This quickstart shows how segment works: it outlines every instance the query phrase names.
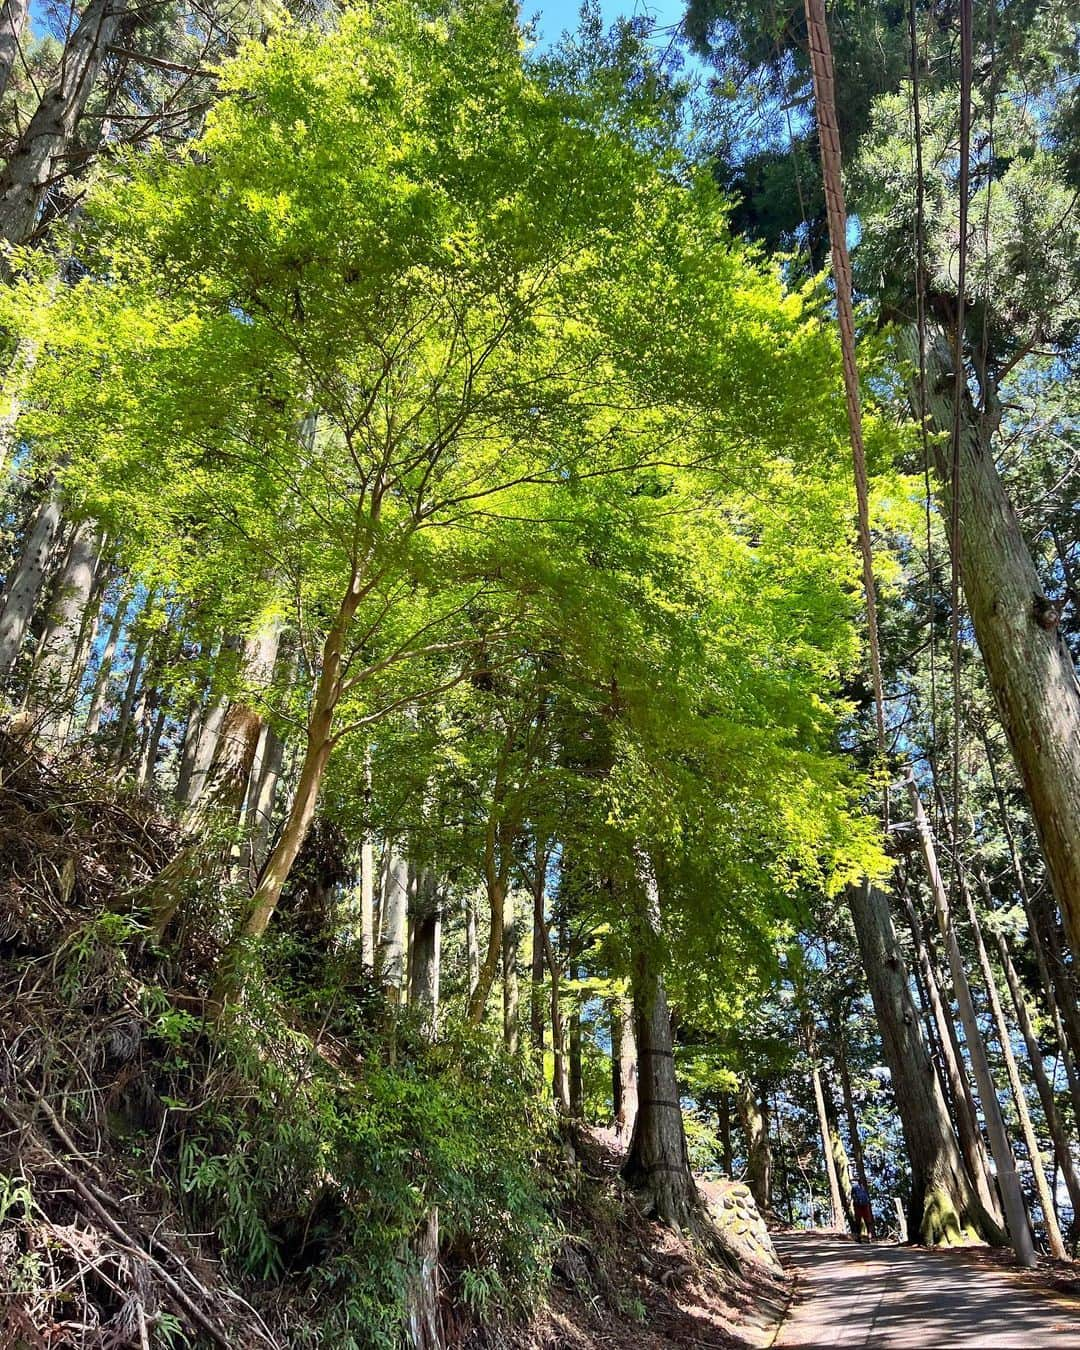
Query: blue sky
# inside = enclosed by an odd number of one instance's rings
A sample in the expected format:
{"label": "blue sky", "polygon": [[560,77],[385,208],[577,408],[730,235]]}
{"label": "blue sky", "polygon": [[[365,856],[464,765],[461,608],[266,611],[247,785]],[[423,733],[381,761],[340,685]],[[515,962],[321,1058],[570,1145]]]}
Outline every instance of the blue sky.
{"label": "blue sky", "polygon": [[[542,41],[552,42],[565,30],[576,28],[580,7],[580,0],[520,0],[520,10],[523,20],[539,14],[538,28]],[[621,15],[634,16],[641,15],[655,19],[659,25],[677,24],[681,18],[684,8],[684,0],[600,0],[600,9],[604,19],[610,22]]]}

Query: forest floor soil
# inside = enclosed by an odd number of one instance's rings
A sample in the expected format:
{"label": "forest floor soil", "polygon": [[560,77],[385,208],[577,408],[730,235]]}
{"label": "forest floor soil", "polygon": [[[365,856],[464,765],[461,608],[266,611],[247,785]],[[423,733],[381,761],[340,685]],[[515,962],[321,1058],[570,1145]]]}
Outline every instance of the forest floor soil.
{"label": "forest floor soil", "polygon": [[1007,1255],[979,1248],[939,1252],[890,1244],[859,1244],[831,1233],[787,1233],[773,1238],[785,1266],[796,1276],[796,1292],[775,1344],[779,1347],[841,1347],[847,1350],[920,1350],[946,1346],[953,1350],[1024,1350],[1042,1346],[1080,1349],[1080,1283],[1059,1263],[1049,1263],[1030,1273],[1007,1266]]}
{"label": "forest floor soil", "polygon": [[[586,1128],[578,1136],[576,1153],[586,1184],[578,1193],[580,1212],[569,1210],[561,1216],[568,1231],[578,1236],[567,1241],[555,1264],[555,1279],[544,1313],[530,1326],[501,1342],[501,1350],[751,1350],[772,1345],[791,1295],[792,1281],[787,1275],[751,1260],[740,1259],[738,1274],[694,1242],[643,1215],[618,1176],[625,1150],[610,1130]],[[708,1203],[714,1199],[712,1183],[698,1177],[699,1187]]]}

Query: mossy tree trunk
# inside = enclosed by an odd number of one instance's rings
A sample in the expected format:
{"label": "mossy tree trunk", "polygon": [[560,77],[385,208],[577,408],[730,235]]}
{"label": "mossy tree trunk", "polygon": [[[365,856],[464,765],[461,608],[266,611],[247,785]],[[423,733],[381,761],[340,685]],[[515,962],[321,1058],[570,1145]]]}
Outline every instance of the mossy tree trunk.
{"label": "mossy tree trunk", "polygon": [[983,1207],[966,1170],[934,1067],[921,1035],[919,1018],[909,990],[908,979],[885,891],[866,881],[847,890],[859,948],[881,1036],[883,1053],[888,1066],[912,1174],[912,1188],[908,1206],[908,1231],[926,1245],[955,1244],[975,1237],[998,1243],[1005,1237]]}
{"label": "mossy tree trunk", "polygon": [[981,1203],[998,1228],[1004,1226],[979,1125],[974,1102],[953,1020],[941,997],[938,974],[928,940],[924,935],[915,909],[905,886],[901,896],[911,930],[916,958],[938,1036],[939,1048],[946,1081],[951,1091],[954,1120],[963,1157]]}
{"label": "mossy tree trunk", "polygon": [[909,767],[906,780],[909,798],[942,940],[945,947],[956,1000],[993,1157],[1010,1239],[1019,1263],[1027,1267],[1035,1264],[1034,1245],[1013,1152],[1001,1111],[954,926],[947,892],[938,867],[934,843],[917,784]]}
{"label": "mossy tree trunk", "polygon": [[747,1183],[759,1209],[764,1214],[770,1212],[772,1205],[773,1160],[769,1132],[769,1118],[767,1098],[763,1092],[760,1096],[749,1078],[743,1078],[739,1084],[736,1095],[736,1104],[746,1141],[747,1157]]}

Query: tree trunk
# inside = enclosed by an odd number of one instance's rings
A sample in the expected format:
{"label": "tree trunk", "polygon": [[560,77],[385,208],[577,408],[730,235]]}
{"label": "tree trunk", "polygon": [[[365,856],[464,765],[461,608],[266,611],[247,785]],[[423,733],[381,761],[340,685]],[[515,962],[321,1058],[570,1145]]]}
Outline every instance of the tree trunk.
{"label": "tree trunk", "polygon": [[265,931],[276,909],[282,891],[315,817],[323,777],[334,743],[332,731],[334,718],[343,688],[344,643],[361,596],[361,583],[355,575],[323,644],[321,669],[311,701],[304,754],[295,792],[285,823],[260,877],[242,933],[247,939],[260,937]]}
{"label": "tree trunk", "polygon": [[500,877],[488,883],[486,890],[490,921],[488,947],[483,961],[479,963],[476,982],[469,999],[467,1011],[468,1021],[475,1026],[479,1026],[483,1020],[489,996],[502,960],[504,929],[505,885]]}
{"label": "tree trunk", "polygon": [[491,991],[504,959],[504,940],[510,867],[517,828],[516,820],[510,817],[497,818],[497,808],[500,803],[500,793],[497,781],[495,796],[489,809],[484,851],[484,875],[490,922],[487,949],[478,971],[477,981],[467,1005],[467,1018],[471,1025],[478,1026],[482,1023]]}
{"label": "tree trunk", "polygon": [[[113,762],[119,765],[123,762],[125,747],[127,743],[146,654],[151,638],[150,631],[144,622],[135,640],[130,669],[123,698],[117,715],[112,753]],[[150,611],[149,601],[144,609],[142,617],[147,618]]]}
{"label": "tree trunk", "polygon": [[831,1213],[831,1226],[834,1231],[843,1231],[845,1224],[845,1211],[834,1151],[834,1141],[825,1099],[813,1025],[807,1017],[804,1021],[804,1034],[811,1073],[811,1079],[829,1193]]}
{"label": "tree trunk", "polygon": [[99,728],[107,697],[109,680],[120,635],[131,603],[132,596],[131,587],[125,584],[117,596],[113,615],[94,679],[84,732],[87,737],[95,736]]}
{"label": "tree trunk", "polygon": [[664,983],[661,954],[661,912],[659,891],[652,864],[640,859],[637,887],[640,911],[632,941],[632,976],[638,1060],[639,1106],[622,1176],[646,1197],[650,1213],[675,1228],[687,1227],[695,1216],[699,1201],[689,1162],[686,1138],[674,1063],[674,1042]]}
{"label": "tree trunk", "polygon": [[[1029,942],[1035,958],[1041,986],[1051,1018],[1057,1042],[1065,1065],[1076,1123],[1080,1127],[1080,1018],[1075,997],[1062,1000],[1056,961],[1053,971],[1036,912],[1030,896],[1001,782],[989,737],[981,727],[979,733],[985,752],[998,805],[1001,822],[1008,846],[1012,869],[1027,921]],[[1063,1006],[1068,1016],[1063,1017]]]}
{"label": "tree trunk", "polygon": [[234,825],[241,817],[257,748],[264,723],[257,705],[258,695],[265,690],[271,678],[279,644],[280,630],[276,624],[267,624],[244,640],[240,660],[240,687],[224,712],[205,779],[197,800],[187,815],[187,828],[192,833],[203,830],[215,816]]}
{"label": "tree trunk", "polygon": [[734,1162],[732,1141],[731,1120],[731,1094],[724,1090],[720,1095],[717,1107],[718,1135],[721,1147],[721,1158],[725,1176],[731,1179],[733,1175]]}
{"label": "tree trunk", "polygon": [[545,910],[547,851],[539,841],[535,850],[532,895],[533,903],[533,917],[530,995],[530,1037],[534,1058],[539,1067],[543,1067],[545,1023],[543,986],[545,963],[544,938],[547,926]]}
{"label": "tree trunk", "polygon": [[205,709],[198,724],[190,770],[182,775],[177,787],[177,799],[190,811],[196,806],[204,789],[216,749],[228,703],[224,696],[214,697]]}
{"label": "tree trunk", "polygon": [[371,830],[372,786],[371,753],[369,747],[365,754],[364,798],[365,810],[365,823],[360,852],[360,874],[359,878],[361,931],[361,962],[365,971],[373,971],[375,946],[374,923],[374,838]]}
{"label": "tree trunk", "polygon": [[962,1154],[982,1205],[998,1227],[1003,1226],[1003,1220],[993,1187],[989,1164],[979,1127],[975,1104],[966,1072],[953,1020],[940,996],[940,985],[931,952],[922,932],[917,914],[905,887],[902,897],[913,939],[914,950],[937,1029],[942,1060],[953,1103],[953,1112]]}
{"label": "tree trunk", "polygon": [[1017,1112],[1021,1134],[1030,1163],[1036,1192],[1043,1215],[1051,1255],[1057,1259],[1066,1259],[1066,1251],[1054,1209],[1053,1184],[1048,1180],[1028,1106],[1026,1095],[1012,1048],[1011,1033],[1002,1008],[995,975],[989,959],[971,892],[962,879],[960,889],[964,901],[990,1009],[1006,1069],[1007,1076]]}
{"label": "tree trunk", "polygon": [[54,483],[48,483],[44,495],[29,524],[21,554],[6,585],[0,622],[0,681],[8,682],[21,652],[25,637],[48,575],[61,522],[61,508],[59,495]]}
{"label": "tree trunk", "polygon": [[882,1038],[882,1047],[899,1113],[912,1174],[912,1189],[908,1207],[909,1229],[926,1245],[953,1244],[973,1235],[1000,1242],[1003,1236],[981,1204],[965,1169],[938,1080],[922,1037],[885,892],[866,881],[847,890],[860,954]]}
{"label": "tree trunk", "polygon": [[35,111],[9,157],[0,178],[0,237],[15,245],[26,242],[35,230],[39,209],[49,185],[68,171],[66,158],[75,139],[75,133],[109,47],[113,41],[127,10],[122,0],[90,0],[65,46],[56,83],[44,93]]}
{"label": "tree trunk", "polygon": [[[266,686],[275,661],[279,635],[276,625],[267,625],[244,641],[241,654],[241,688],[230,702],[222,718],[203,789],[185,814],[186,844],[157,877],[154,929],[161,941],[181,905],[185,902],[192,878],[197,874],[235,875],[240,856],[228,835],[223,838],[221,830],[233,831],[242,819],[263,722],[251,693]],[[219,992],[224,996],[228,992],[223,974]]]}
{"label": "tree trunk", "polygon": [[747,1154],[747,1183],[761,1213],[766,1216],[772,1209],[772,1181],[773,1161],[768,1129],[767,1099],[763,1096],[759,1099],[749,1079],[741,1079],[737,1090],[736,1105],[746,1140]]}
{"label": "tree trunk", "polygon": [[[1080,959],[1080,685],[1053,606],[1047,601],[1016,515],[999,476],[991,446],[1000,413],[979,414],[968,396],[959,449],[958,509],[960,538],[959,567],[967,604],[999,716],[1029,801],[1050,882],[1074,953]],[[947,337],[941,333],[926,358],[934,388],[955,364]],[[935,452],[946,520],[951,511],[950,448],[940,443]],[[942,430],[953,425],[951,399],[932,399],[933,418]]]}
{"label": "tree trunk", "polygon": [[40,733],[51,742],[57,740],[60,727],[66,723],[71,705],[77,697],[82,674],[78,651],[93,591],[101,544],[100,535],[91,522],[81,522],[75,529],[49,605],[49,612],[33,682],[32,702],[41,712]]}
{"label": "tree trunk", "polygon": [[361,964],[366,971],[373,971],[375,947],[374,934],[374,848],[372,836],[367,832],[361,845],[359,887],[360,892],[361,946]]}
{"label": "tree trunk", "polygon": [[502,954],[503,1033],[504,1047],[510,1055],[517,1055],[519,1048],[519,994],[518,971],[519,926],[513,893],[508,889],[505,903]]}
{"label": "tree trunk", "polygon": [[[0,475],[5,475],[17,443],[17,433],[24,400],[39,353],[39,342],[34,338],[22,337],[17,340],[14,352],[0,389]],[[24,15],[28,7],[23,0],[7,0],[0,12],[0,61],[3,61],[3,44],[5,16],[11,4],[22,6]],[[0,97],[2,99],[4,75],[0,69]]]}
{"label": "tree trunk", "polygon": [[937,1072],[944,1096],[955,1124],[958,1118],[954,1096],[945,1066],[945,1058],[938,1027],[931,1011],[931,1001],[918,959],[911,970],[916,996],[916,1004],[922,1015],[922,1024],[931,1058]]}
{"label": "tree trunk", "polygon": [[65,712],[58,724],[56,738],[58,742],[63,743],[71,739],[76,723],[83,685],[89,668],[90,658],[100,636],[105,593],[112,579],[113,569],[105,564],[103,556],[99,556],[89,601],[84,611],[82,622],[76,643],[72,669],[78,672]]}
{"label": "tree trunk", "polygon": [[410,1003],[424,1012],[425,1027],[428,1035],[434,1037],[437,1031],[440,993],[441,931],[441,905],[437,882],[434,873],[424,867],[417,875],[411,918],[411,937]]}
{"label": "tree trunk", "polygon": [[1008,1138],[951,916],[948,898],[938,867],[934,845],[917,785],[909,768],[905,778],[942,939],[945,945],[958,1009],[986,1125],[1010,1237],[1017,1260],[1022,1266],[1034,1266],[1036,1258],[1030,1227],[1010,1142]]}
{"label": "tree trunk", "polygon": [[136,787],[143,795],[152,795],[155,784],[156,770],[161,741],[168,715],[168,709],[165,700],[159,697],[156,714],[140,756],[136,777]]}
{"label": "tree trunk", "polygon": [[439,1260],[439,1231],[438,1208],[432,1208],[419,1226],[410,1246],[405,1283],[405,1344],[408,1350],[442,1350],[443,1340],[440,1329]]}
{"label": "tree trunk", "polygon": [[839,1071],[844,1108],[852,1154],[854,1160],[856,1177],[862,1186],[869,1190],[865,1161],[865,1157],[859,1129],[848,1064],[844,1034],[841,1028],[837,1027],[833,1030],[837,1049],[837,1067]]}
{"label": "tree trunk", "polygon": [[774,1092],[772,1107],[772,1115],[776,1125],[777,1157],[777,1174],[785,1206],[785,1210],[788,1226],[793,1226],[795,1221],[790,1170],[788,1163],[788,1152],[784,1141],[783,1118],[780,1100]]}
{"label": "tree trunk", "polygon": [[632,1004],[624,997],[618,995],[609,1000],[612,1055],[613,1109],[613,1127],[618,1142],[627,1142],[631,1137],[638,1108],[637,1047],[635,1042]]}
{"label": "tree trunk", "polygon": [[571,1116],[578,1120],[584,1118],[584,1096],[580,1002],[575,992],[569,1022],[568,1053],[568,1079]]}
{"label": "tree trunk", "polygon": [[479,966],[480,966],[476,911],[476,895],[470,890],[464,897],[464,909],[468,981],[468,991],[470,1002],[474,994],[479,980]]}
{"label": "tree trunk", "polygon": [[260,876],[269,852],[280,786],[283,777],[285,745],[273,727],[268,725],[265,729],[262,758],[252,797],[248,823],[250,834],[250,854],[252,871],[256,879]]}
{"label": "tree trunk", "polygon": [[998,932],[996,943],[1025,1045],[1049,1133],[1053,1142],[1055,1157],[1068,1191],[1075,1221],[1080,1215],[1080,1173],[1073,1158],[1067,1134],[1056,1105],[1054,1090],[1046,1069],[1034,1030],[1026,998],[1004,937]]}
{"label": "tree trunk", "polygon": [[1048,989],[1061,1014],[1064,1044],[1068,1047],[1070,1058],[1075,1068],[1080,1065],[1080,1002],[1077,998],[1076,982],[1073,968],[1067,963],[1062,949],[1056,912],[1051,898],[1045,895],[1033,904],[1034,930],[1038,933],[1039,943],[1046,953],[1050,977]]}
{"label": "tree trunk", "polygon": [[0,99],[7,89],[12,73],[20,59],[21,44],[22,36],[30,8],[29,0],[5,0],[0,10]]}
{"label": "tree trunk", "polygon": [[380,905],[382,919],[379,944],[376,956],[376,977],[391,1003],[400,1003],[404,983],[409,901],[409,868],[406,860],[396,849],[392,848]]}
{"label": "tree trunk", "polygon": [[553,1055],[553,1079],[552,1086],[556,1107],[563,1115],[569,1115],[571,1108],[569,1081],[567,1070],[567,1040],[565,1023],[560,1000],[561,972],[558,959],[550,939],[546,923],[542,931],[544,949],[549,971],[551,991],[551,1012]]}

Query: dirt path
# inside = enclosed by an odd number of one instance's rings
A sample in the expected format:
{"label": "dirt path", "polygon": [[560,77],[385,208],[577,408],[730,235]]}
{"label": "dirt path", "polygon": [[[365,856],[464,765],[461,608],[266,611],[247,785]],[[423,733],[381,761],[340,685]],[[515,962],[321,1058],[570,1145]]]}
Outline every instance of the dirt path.
{"label": "dirt path", "polygon": [[785,1264],[794,1267],[798,1281],[795,1299],[775,1344],[779,1347],[845,1347],[854,1350],[920,1350],[946,1346],[951,1350],[1034,1350],[1042,1346],[1080,1349],[1080,1303],[1019,1287],[1007,1274],[968,1265],[960,1256],[895,1246],[859,1245],[820,1234],[776,1235],[775,1244]]}

